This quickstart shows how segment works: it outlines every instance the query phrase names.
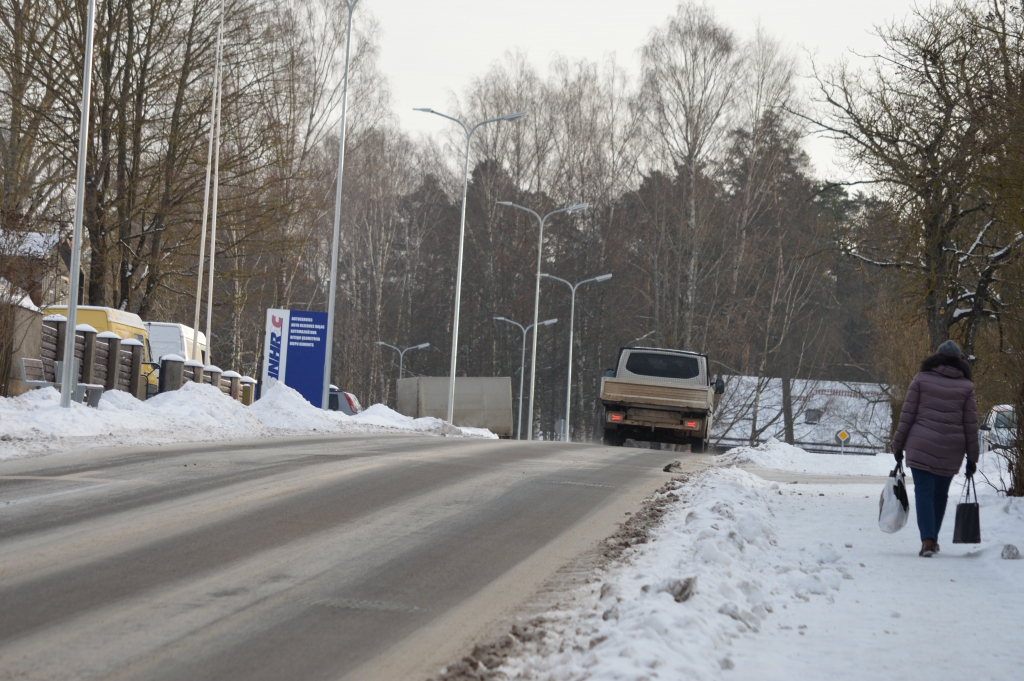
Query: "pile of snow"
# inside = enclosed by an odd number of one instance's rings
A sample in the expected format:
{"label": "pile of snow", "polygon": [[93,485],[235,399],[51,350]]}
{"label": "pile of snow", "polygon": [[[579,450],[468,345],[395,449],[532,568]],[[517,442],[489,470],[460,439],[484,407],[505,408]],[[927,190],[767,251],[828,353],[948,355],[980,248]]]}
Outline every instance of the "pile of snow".
{"label": "pile of snow", "polygon": [[797,555],[780,552],[768,497],[780,487],[736,468],[710,470],[692,479],[684,492],[690,499],[675,506],[664,518],[663,525],[653,531],[653,543],[634,553],[629,564],[612,570],[603,584],[589,587],[578,609],[546,614],[548,633],[537,651],[507,660],[501,670],[510,678],[537,679],[713,679],[732,664],[728,657],[731,641],[748,632],[759,632],[773,612],[814,599],[831,599],[849,573],[839,550],[825,542]]}
{"label": "pile of snow", "polygon": [[162,444],[319,433],[334,434],[380,432],[403,432],[450,436],[497,437],[484,429],[453,427],[437,419],[412,419],[396,413],[383,405],[375,405],[355,417],[315,408],[294,389],[279,383],[270,388],[262,399],[249,407],[227,397],[211,385],[188,382],[181,389],[157,395],[143,402],[122,391],[106,391],[95,409],[74,402],[69,409],[60,408],[60,393],[53,388],[36,389],[14,398],[0,398],[0,460],[42,454],[81,447]]}
{"label": "pile of snow", "polygon": [[296,429],[312,431],[324,431],[333,430],[340,421],[333,416],[344,416],[338,412],[328,412],[316,408],[294,389],[279,382],[270,388],[262,398],[249,407],[249,411],[266,427],[285,430]]}
{"label": "pile of snow", "polygon": [[[885,535],[877,527],[879,483],[857,475],[831,475],[809,484],[778,484],[741,469],[715,467],[661,495],[667,512],[647,543],[628,548],[621,561],[602,569],[559,605],[505,639],[497,679],[650,681],[654,679],[727,679],[749,681],[802,678],[856,681],[866,678],[922,678],[941,669],[940,678],[1015,678],[1024,662],[1024,649],[1019,644],[1019,618],[1024,609],[1024,560],[1011,558],[1024,551],[1024,498],[1003,498],[979,476],[982,544],[952,544],[955,508],[965,481],[956,475],[939,540],[943,550],[933,558],[920,558],[914,504],[905,530]],[[736,453],[747,462],[777,467],[803,465],[804,460],[837,459],[770,442],[766,447]],[[983,458],[978,472],[997,473],[1000,465],[995,457]],[[922,675],[921,651],[926,651],[928,671]]]}
{"label": "pile of snow", "polygon": [[886,476],[896,464],[892,454],[884,453],[873,455],[854,455],[814,454],[772,438],[757,447],[744,446],[732,449],[715,458],[718,465],[742,465],[822,475],[859,475]]}

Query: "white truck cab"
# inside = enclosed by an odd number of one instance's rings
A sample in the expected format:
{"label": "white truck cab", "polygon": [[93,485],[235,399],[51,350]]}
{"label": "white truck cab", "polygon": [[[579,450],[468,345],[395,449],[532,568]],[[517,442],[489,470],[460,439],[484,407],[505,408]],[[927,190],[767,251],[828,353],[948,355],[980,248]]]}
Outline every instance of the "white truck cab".
{"label": "white truck cab", "polygon": [[176,355],[189,359],[196,359],[208,365],[207,340],[202,332],[198,332],[198,349],[201,356],[193,357],[193,329],[185,325],[165,322],[153,322],[147,321],[143,323],[147,330],[153,361],[158,363],[163,355]]}

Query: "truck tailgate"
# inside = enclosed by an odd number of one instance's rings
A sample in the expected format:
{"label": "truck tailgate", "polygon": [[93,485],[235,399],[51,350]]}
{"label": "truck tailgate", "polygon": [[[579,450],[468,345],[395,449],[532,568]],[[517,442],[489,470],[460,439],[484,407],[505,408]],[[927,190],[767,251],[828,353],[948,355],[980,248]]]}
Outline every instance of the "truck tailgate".
{"label": "truck tailgate", "polygon": [[689,388],[643,383],[624,379],[602,378],[601,401],[637,405],[656,405],[669,407],[708,410],[712,397],[711,388]]}

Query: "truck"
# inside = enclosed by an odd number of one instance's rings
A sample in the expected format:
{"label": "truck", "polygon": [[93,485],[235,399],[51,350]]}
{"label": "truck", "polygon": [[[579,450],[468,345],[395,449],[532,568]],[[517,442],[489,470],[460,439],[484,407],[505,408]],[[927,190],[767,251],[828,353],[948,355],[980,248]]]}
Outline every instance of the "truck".
{"label": "truck", "polygon": [[[114,332],[124,340],[132,338],[144,344],[143,374],[148,384],[148,395],[156,394],[158,386],[158,358],[154,357],[147,328],[139,316],[133,313],[118,309],[106,307],[78,305],[76,316],[76,324],[86,324],[92,327],[98,332]],[[53,305],[42,311],[47,315],[59,314],[66,317],[68,313],[67,305]]]}
{"label": "truck", "polygon": [[[208,364],[206,337],[201,331],[197,335],[191,327],[176,323],[145,321],[143,323],[147,331],[151,350],[155,362],[159,362],[164,355],[177,355],[187,359],[195,359],[204,363]],[[195,356],[193,352],[193,336],[197,336],[199,356]]]}
{"label": "truck", "polygon": [[[457,377],[455,383],[455,403],[453,413],[453,425],[488,429],[501,438],[510,438],[513,434],[511,377]],[[396,411],[412,418],[432,417],[446,419],[449,393],[449,377],[415,377],[396,380]]]}
{"label": "truck", "polygon": [[699,353],[673,349],[630,347],[620,349],[616,368],[607,370],[601,382],[600,398],[604,408],[604,445],[621,446],[628,439],[690,446],[692,452],[706,452],[712,426],[715,396],[724,393],[724,382],[720,377],[712,384],[708,366],[708,356]]}

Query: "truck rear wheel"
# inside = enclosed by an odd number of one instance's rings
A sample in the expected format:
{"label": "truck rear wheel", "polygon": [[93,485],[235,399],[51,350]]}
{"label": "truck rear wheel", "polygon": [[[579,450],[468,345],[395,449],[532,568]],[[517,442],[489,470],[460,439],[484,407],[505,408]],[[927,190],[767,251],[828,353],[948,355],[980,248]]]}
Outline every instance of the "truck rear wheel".
{"label": "truck rear wheel", "polygon": [[615,429],[605,429],[604,432],[603,443],[607,446],[614,446],[618,447],[623,445],[625,438]]}
{"label": "truck rear wheel", "polygon": [[702,438],[696,437],[690,439],[690,449],[691,453],[705,453],[707,450],[707,440]]}

